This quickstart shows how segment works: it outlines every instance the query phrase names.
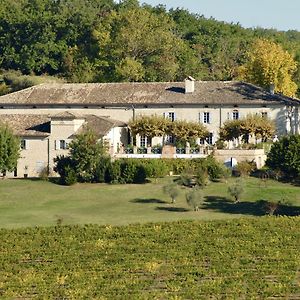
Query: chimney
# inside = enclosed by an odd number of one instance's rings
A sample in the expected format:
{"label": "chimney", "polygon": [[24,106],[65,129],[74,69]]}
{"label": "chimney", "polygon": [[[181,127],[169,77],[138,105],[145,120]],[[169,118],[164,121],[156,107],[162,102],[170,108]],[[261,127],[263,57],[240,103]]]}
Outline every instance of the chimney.
{"label": "chimney", "polygon": [[274,84],[270,84],[269,89],[270,94],[274,95],[275,85]]}
{"label": "chimney", "polygon": [[193,77],[189,76],[185,79],[185,91],[186,95],[188,93],[193,93],[195,89],[195,84],[194,86],[195,79]]}

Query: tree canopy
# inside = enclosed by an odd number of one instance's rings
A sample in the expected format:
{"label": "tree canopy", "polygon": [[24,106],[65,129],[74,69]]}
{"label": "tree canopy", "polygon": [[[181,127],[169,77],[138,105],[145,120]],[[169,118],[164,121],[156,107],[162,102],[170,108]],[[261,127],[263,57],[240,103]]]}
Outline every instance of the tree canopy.
{"label": "tree canopy", "polygon": [[257,39],[253,44],[252,49],[247,53],[249,58],[248,62],[240,69],[242,78],[255,84],[268,88],[273,85],[275,91],[291,97],[295,96],[297,90],[297,86],[292,77],[297,68],[297,65],[292,56],[278,44],[264,39]]}
{"label": "tree canopy", "polygon": [[[300,32],[294,31],[283,32],[258,28],[254,29],[244,29],[238,24],[229,24],[206,18],[183,9],[172,9],[168,11],[162,6],[141,5],[135,0],[124,0],[117,3],[112,0],[35,0],[9,1],[1,1],[0,14],[0,69],[4,72],[11,70],[20,70],[23,75],[40,75],[45,74],[63,78],[70,82],[151,81],[179,81],[190,75],[199,80],[231,80],[237,78],[239,67],[244,66],[250,70],[259,55],[267,58],[267,62],[273,57],[277,58],[275,67],[270,65],[272,70],[276,70],[274,79],[270,74],[262,79],[262,72],[268,69],[269,65],[262,60],[260,64],[255,63],[258,79],[254,75],[249,80],[265,87],[273,80],[275,85],[275,90],[291,96],[295,93],[294,81],[300,87],[300,70],[295,67],[293,60],[300,63]],[[0,83],[0,93],[11,91]],[[248,51],[253,42],[253,51]],[[283,62],[279,68],[279,61]]]}
{"label": "tree canopy", "polygon": [[208,137],[208,132],[205,126],[199,123],[195,122],[190,122],[183,120],[178,120],[172,121],[167,118],[161,116],[153,115],[151,116],[140,116],[134,120],[132,120],[129,124],[131,131],[134,135],[138,134],[146,136],[150,138],[150,139],[156,136],[173,135],[176,139],[185,143],[200,137],[202,139]]}
{"label": "tree canopy", "polygon": [[292,135],[286,136],[281,138],[278,142],[275,142],[272,146],[267,158],[266,165],[271,168],[275,170],[279,170],[283,172],[286,176],[294,178],[300,176],[300,135]]}
{"label": "tree canopy", "polygon": [[12,130],[5,124],[0,124],[0,172],[4,173],[7,171],[13,171],[17,166],[17,162],[19,157],[20,147],[20,143],[18,138],[14,135]]}
{"label": "tree canopy", "polygon": [[238,120],[230,120],[226,121],[220,129],[220,139],[227,141],[232,141],[241,137],[245,143],[249,143],[250,138],[261,139],[262,142],[264,142],[268,139],[272,138],[275,132],[275,122],[265,117],[255,114],[248,114],[246,117]]}

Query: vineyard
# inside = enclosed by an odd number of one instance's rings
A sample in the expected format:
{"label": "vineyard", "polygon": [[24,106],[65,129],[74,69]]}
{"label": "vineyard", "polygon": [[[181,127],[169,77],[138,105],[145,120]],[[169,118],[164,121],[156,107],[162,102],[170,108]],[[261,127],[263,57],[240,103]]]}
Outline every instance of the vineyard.
{"label": "vineyard", "polygon": [[10,230],[0,229],[0,299],[9,299],[160,299],[300,299],[300,217],[261,217],[209,222],[189,221],[182,221],[167,223],[152,223],[144,225],[133,225],[118,227],[96,225],[41,227]]}

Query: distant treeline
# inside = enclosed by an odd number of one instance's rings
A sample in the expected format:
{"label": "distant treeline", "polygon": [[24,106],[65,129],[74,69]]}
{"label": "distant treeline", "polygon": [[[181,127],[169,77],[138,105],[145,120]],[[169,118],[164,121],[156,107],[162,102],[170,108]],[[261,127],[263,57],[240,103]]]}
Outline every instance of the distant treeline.
{"label": "distant treeline", "polygon": [[[18,70],[24,75],[47,75],[59,77],[70,82],[151,81],[172,81],[181,80],[188,75],[203,80],[231,80],[237,77],[237,68],[245,63],[247,59],[246,52],[255,39],[264,38],[272,40],[280,44],[293,55],[296,61],[300,62],[300,32],[296,31],[283,32],[259,28],[246,30],[237,24],[230,24],[206,18],[183,9],[172,9],[168,11],[162,6],[140,5],[137,0],[125,0],[117,4],[110,0],[2,0],[0,10],[0,66],[3,74],[9,70]],[[300,74],[298,70],[293,79],[300,88]]]}

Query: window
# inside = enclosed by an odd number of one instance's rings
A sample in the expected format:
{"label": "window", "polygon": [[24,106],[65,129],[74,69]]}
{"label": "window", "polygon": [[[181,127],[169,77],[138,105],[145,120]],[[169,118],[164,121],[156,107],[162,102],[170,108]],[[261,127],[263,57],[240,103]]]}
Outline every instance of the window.
{"label": "window", "polygon": [[147,146],[147,137],[145,136],[141,136],[140,139],[140,147],[144,148],[145,147]]}
{"label": "window", "polygon": [[27,140],[22,139],[20,143],[20,148],[23,150],[25,150],[27,145],[25,144],[27,144],[26,141]]}
{"label": "window", "polygon": [[59,143],[59,148],[62,149],[68,149],[68,143],[64,140],[60,140]]}
{"label": "window", "polygon": [[66,140],[56,140],[55,143],[55,148],[56,150],[61,149],[68,149],[68,142],[67,144]]}
{"label": "window", "polygon": [[173,135],[167,135],[165,141],[166,144],[174,144],[175,140]]}
{"label": "window", "polygon": [[209,133],[209,135],[207,139],[207,143],[210,145],[214,144],[213,143],[213,133]]}
{"label": "window", "polygon": [[239,118],[239,111],[238,110],[234,110],[232,113],[232,119],[234,120],[238,120]]}
{"label": "window", "polygon": [[210,113],[208,112],[204,112],[203,115],[203,123],[208,124],[210,123]]}
{"label": "window", "polygon": [[173,112],[169,112],[165,114],[165,117],[171,120],[172,122],[175,121],[175,113]]}
{"label": "window", "polygon": [[261,112],[261,114],[262,118],[266,118],[264,119],[268,118],[268,113],[266,112]]}

